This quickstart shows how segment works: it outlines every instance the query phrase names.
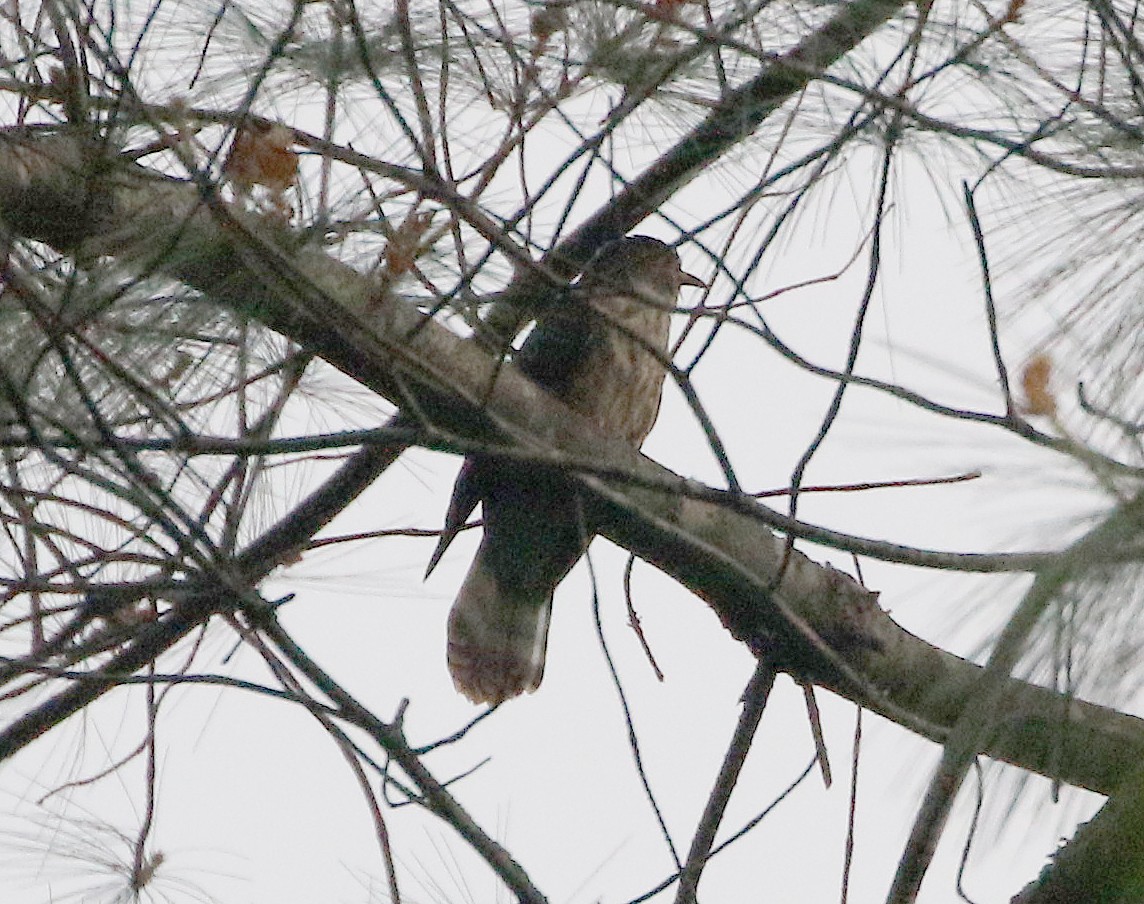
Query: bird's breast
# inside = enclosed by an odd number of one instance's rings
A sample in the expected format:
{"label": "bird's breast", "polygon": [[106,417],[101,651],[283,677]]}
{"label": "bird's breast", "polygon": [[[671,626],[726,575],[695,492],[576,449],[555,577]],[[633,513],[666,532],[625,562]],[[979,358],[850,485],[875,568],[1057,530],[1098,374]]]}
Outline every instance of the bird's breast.
{"label": "bird's breast", "polygon": [[624,438],[638,448],[649,433],[658,415],[663,381],[667,372],[661,359],[666,354],[670,324],[670,312],[635,299],[625,299],[617,303],[596,305],[608,320],[605,339],[597,345],[571,382],[565,400],[568,405],[593,420],[604,433]]}

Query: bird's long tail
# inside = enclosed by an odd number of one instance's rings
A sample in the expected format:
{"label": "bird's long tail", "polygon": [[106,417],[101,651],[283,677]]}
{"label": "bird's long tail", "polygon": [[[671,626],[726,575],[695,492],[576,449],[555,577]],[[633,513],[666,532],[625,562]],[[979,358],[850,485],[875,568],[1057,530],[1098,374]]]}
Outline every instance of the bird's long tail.
{"label": "bird's long tail", "polygon": [[494,705],[537,688],[543,677],[548,630],[552,608],[552,592],[504,587],[497,580],[481,549],[478,553],[460,590],[448,619],[447,664],[456,689],[473,702]]}

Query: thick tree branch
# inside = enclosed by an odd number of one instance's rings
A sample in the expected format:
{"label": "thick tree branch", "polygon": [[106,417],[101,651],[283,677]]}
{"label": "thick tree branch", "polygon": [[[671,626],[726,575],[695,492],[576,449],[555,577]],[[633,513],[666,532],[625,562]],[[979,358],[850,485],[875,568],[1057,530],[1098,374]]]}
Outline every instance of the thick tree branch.
{"label": "thick tree branch", "polygon": [[[707,118],[593,214],[544,258],[549,271],[570,279],[604,242],[628,232],[730,149],[748,137],[778,108],[869,36],[906,4],[900,0],[853,0],[842,5],[834,17],[814,31],[792,49],[770,61],[756,77],[724,96]],[[545,287],[544,275],[536,270],[524,270],[487,317],[494,331],[502,336],[515,334],[520,325],[521,311],[528,310]]]}
{"label": "thick tree branch", "polygon": [[772,61],[755,78],[726,95],[707,118],[585,222],[557,250],[562,257],[581,262],[599,245],[600,238],[623,234],[648,217],[669,198],[735,145],[749,136],[778,107],[857,46],[905,5],[901,0],[854,0],[841,5],[833,18],[810,33],[798,45]]}
{"label": "thick tree branch", "polygon": [[[398,299],[376,297],[368,278],[254,219],[204,201],[196,187],[90,157],[83,144],[65,134],[32,135],[14,132],[0,137],[0,216],[14,233],[77,250],[84,259],[104,254],[141,273],[161,272],[261,321],[318,354],[351,377],[439,428],[470,442],[491,441],[529,453],[596,461],[606,473],[629,473],[641,483],[659,484],[673,476],[623,443],[606,439],[528,380]],[[780,665],[833,689],[933,740],[941,741],[973,699],[982,669],[925,643],[897,626],[877,605],[876,597],[848,576],[796,553],[784,561],[782,541],[753,518],[714,503],[591,476],[577,478],[596,498],[600,532],[680,580],[714,609],[732,634],[756,650],[776,655]],[[1109,792],[1144,753],[1144,723],[1111,710],[1062,698],[1042,688],[1007,679],[998,708],[997,728],[982,745],[982,753],[1094,790]],[[1070,717],[1062,732],[1062,712]]]}

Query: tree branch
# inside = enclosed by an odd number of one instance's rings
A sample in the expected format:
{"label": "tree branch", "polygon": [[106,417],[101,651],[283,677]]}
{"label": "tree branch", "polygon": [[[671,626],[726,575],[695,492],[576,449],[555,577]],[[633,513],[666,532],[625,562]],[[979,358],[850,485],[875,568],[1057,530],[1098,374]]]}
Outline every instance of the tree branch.
{"label": "tree branch", "polygon": [[[604,473],[630,473],[636,484],[583,474],[577,478],[594,498],[599,532],[678,579],[713,608],[736,639],[777,656],[779,665],[834,690],[940,743],[972,700],[982,669],[921,641],[895,624],[877,605],[876,598],[848,576],[794,552],[783,569],[783,542],[757,520],[723,505],[639,486],[679,479],[622,442],[608,440],[526,378],[397,298],[376,298],[371,280],[258,219],[206,202],[196,186],[158,177],[135,165],[90,158],[90,146],[71,134],[12,131],[0,135],[0,215],[13,232],[91,256],[108,255],[141,273],[162,272],[268,325],[437,428],[471,442],[491,442],[529,454],[595,461]],[[996,727],[982,745],[981,753],[1090,789],[1107,792],[1144,756],[1144,722],[1108,709],[1076,701],[1068,702],[1069,723],[1061,733],[1062,698],[1048,690],[1007,678],[998,706]]]}

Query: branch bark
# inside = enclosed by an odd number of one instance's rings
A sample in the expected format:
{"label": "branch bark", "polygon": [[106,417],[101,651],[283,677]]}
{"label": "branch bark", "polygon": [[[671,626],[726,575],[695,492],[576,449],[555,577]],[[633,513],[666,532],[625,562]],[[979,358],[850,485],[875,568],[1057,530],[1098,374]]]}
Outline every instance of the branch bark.
{"label": "branch bark", "polygon": [[[378,298],[371,280],[266,223],[207,199],[197,186],[155,176],[137,165],[93,157],[90,145],[70,133],[12,131],[0,135],[0,217],[13,233],[73,250],[84,260],[106,255],[141,274],[162,272],[259,321],[320,355],[344,373],[384,396],[437,431],[471,442],[492,443],[550,460],[593,461],[606,473],[630,474],[637,484],[590,475],[577,477],[594,500],[600,532],[676,578],[714,609],[733,636],[788,668],[940,743],[973,699],[981,668],[932,646],[900,628],[878,606],[876,596],[848,576],[796,553],[784,559],[784,542],[754,518],[727,506],[647,487],[681,480],[621,442],[609,441],[531,382],[398,298]],[[1144,722],[1109,709],[1076,701],[1016,680],[1006,680],[994,730],[980,752],[1075,785],[1109,794],[1144,755]]]}
{"label": "branch bark", "polygon": [[[593,214],[544,258],[549,273],[571,278],[602,243],[627,233],[729,150],[752,134],[774,110],[799,92],[892,17],[905,3],[900,0],[853,0],[842,5],[834,16],[792,48],[772,60],[757,76],[724,96],[709,116]],[[512,337],[521,326],[521,311],[529,309],[545,286],[546,274],[526,269],[505,293],[505,300],[494,305],[486,318],[495,334]]]}

